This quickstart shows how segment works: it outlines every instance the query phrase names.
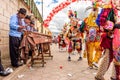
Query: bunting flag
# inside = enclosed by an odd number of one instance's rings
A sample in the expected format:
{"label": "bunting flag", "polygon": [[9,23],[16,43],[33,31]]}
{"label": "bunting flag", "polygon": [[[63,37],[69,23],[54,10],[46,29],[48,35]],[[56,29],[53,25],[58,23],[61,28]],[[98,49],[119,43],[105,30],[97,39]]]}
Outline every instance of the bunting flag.
{"label": "bunting flag", "polygon": [[[55,15],[60,11],[72,3],[75,2],[82,1],[80,0],[67,0],[61,3],[52,10],[47,17],[48,18],[44,20],[44,24],[43,25],[44,27],[48,27],[50,22],[52,19],[54,15]],[[75,16],[76,19],[77,17],[77,11],[75,11],[72,13],[71,11],[69,15],[74,16]],[[53,0],[52,4],[53,3],[57,3],[59,1],[57,0]],[[83,0],[86,1],[90,1],[88,0]],[[50,4],[49,5],[50,7]]]}

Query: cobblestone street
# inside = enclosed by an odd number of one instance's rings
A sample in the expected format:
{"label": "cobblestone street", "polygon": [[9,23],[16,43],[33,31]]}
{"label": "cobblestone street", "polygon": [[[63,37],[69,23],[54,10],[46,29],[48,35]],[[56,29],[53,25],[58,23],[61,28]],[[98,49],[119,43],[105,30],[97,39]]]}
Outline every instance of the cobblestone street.
{"label": "cobblestone street", "polygon": [[[78,57],[77,53],[76,55],[72,55],[71,58],[72,56],[72,60],[73,61],[69,62],[67,60],[68,55],[67,52],[63,51],[60,52],[56,45],[53,44],[51,47],[51,50],[54,57],[53,56],[53,60],[47,59],[46,58],[47,65],[46,63],[45,67],[40,67],[40,64],[38,63],[34,65],[32,69],[29,68],[24,72],[18,74],[23,76],[18,78],[18,76],[14,77],[16,78],[12,80],[94,80],[94,77],[97,71],[98,70],[92,69],[88,69],[87,60],[85,58],[81,61],[77,61]],[[110,68],[108,72],[107,72],[105,76],[106,78],[106,80],[110,80],[109,79],[111,73],[110,70],[111,72]]]}
{"label": "cobblestone street", "polygon": [[[0,80],[93,80],[97,79],[112,80],[120,80],[120,0],[0,0],[1,3],[0,8]],[[62,47],[66,48],[58,49]]]}

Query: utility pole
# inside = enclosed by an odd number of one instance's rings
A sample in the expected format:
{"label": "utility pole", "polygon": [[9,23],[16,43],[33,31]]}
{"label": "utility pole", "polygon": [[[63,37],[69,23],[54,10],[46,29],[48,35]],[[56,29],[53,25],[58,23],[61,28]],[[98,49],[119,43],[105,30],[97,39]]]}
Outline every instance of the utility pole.
{"label": "utility pole", "polygon": [[43,0],[42,1],[42,6],[41,4],[42,12],[42,18],[41,29],[41,33],[43,33],[43,23],[44,25],[43,18]]}

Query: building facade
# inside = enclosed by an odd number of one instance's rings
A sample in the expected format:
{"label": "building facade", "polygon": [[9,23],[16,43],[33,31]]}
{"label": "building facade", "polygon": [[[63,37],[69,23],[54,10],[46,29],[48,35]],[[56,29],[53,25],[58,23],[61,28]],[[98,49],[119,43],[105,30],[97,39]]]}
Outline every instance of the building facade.
{"label": "building facade", "polygon": [[32,15],[35,21],[35,24],[36,28],[36,30],[37,28],[40,33],[45,31],[40,30],[44,28],[41,28],[41,26],[42,18],[39,12],[37,7],[36,6],[36,5],[33,0],[0,0],[0,50],[2,54],[2,58],[9,57],[9,24],[10,16],[17,13],[17,10],[19,10],[19,8],[23,8],[27,9],[27,13],[28,15]]}

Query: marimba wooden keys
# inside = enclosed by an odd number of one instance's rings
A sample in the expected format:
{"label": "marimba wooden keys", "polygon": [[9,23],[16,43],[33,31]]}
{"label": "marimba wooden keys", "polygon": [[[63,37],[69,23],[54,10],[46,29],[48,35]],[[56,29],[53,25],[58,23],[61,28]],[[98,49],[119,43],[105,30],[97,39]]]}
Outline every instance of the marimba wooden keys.
{"label": "marimba wooden keys", "polygon": [[[23,54],[26,59],[23,59],[26,64],[27,58],[26,53],[28,56],[29,52],[30,49],[32,49],[32,53],[31,62],[33,66],[35,60],[41,60],[42,65],[43,67],[46,62],[44,61],[44,57],[51,57],[52,60],[53,56],[51,55],[50,46],[50,45],[52,41],[52,37],[48,35],[38,33],[30,32],[25,32],[23,39],[21,43],[21,44],[20,48],[22,52],[22,56]],[[35,47],[37,47],[37,51],[38,55],[36,56],[34,56],[36,49],[35,51]],[[48,54],[48,56],[44,56],[44,54]],[[29,50],[25,50],[27,49],[25,48],[29,48]],[[28,43],[30,44],[27,44]]]}

